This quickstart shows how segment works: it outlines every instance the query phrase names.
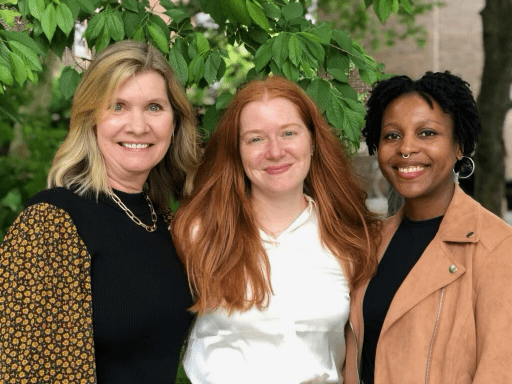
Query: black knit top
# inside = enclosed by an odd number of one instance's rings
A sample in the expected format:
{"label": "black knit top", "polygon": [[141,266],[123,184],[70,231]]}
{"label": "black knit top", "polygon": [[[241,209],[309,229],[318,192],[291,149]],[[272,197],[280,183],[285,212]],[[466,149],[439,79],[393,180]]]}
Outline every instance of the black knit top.
{"label": "black knit top", "polygon": [[[192,303],[184,270],[177,257],[168,228],[168,224],[162,215],[158,215],[157,230],[151,233],[133,222],[121,208],[107,196],[100,196],[98,201],[93,197],[81,197],[65,188],[56,188],[38,193],[28,204],[48,203],[68,213],[91,258],[91,270],[92,312],[95,360],[97,380],[99,384],[130,383],[174,383],[181,349],[193,316],[186,310]],[[124,204],[144,223],[151,225],[150,209],[142,194],[131,194],[115,191]]]}

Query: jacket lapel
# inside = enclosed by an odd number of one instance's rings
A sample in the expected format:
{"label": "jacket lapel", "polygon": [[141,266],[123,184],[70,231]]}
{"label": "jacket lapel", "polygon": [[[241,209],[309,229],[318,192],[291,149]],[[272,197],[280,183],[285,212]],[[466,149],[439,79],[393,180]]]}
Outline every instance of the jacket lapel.
{"label": "jacket lapel", "polygon": [[[454,195],[441,224],[438,232],[433,240],[427,247],[396,293],[393,299],[385,319],[381,333],[382,334],[406,313],[430,295],[453,282],[466,272],[463,257],[463,248],[456,245],[461,243],[476,242],[479,236],[478,225],[478,205],[457,186]],[[401,219],[404,212],[400,211],[397,215]],[[391,222],[396,222],[397,218],[392,218]],[[391,227],[397,228],[396,223]],[[453,266],[457,268],[453,272]]]}

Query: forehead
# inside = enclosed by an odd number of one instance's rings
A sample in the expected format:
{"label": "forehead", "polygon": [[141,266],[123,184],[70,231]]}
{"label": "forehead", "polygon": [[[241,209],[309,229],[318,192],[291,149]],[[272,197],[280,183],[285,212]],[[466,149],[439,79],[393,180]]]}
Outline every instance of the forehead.
{"label": "forehead", "polygon": [[285,98],[279,96],[274,98],[267,98],[260,100],[252,101],[245,105],[240,114],[240,131],[242,132],[253,129],[268,129],[293,124],[304,125],[303,119],[296,104]]}
{"label": "forehead", "polygon": [[431,106],[423,96],[417,93],[408,93],[400,96],[391,101],[386,107],[383,112],[382,119],[382,125],[395,121],[403,121],[407,120],[420,122],[424,120],[434,121],[435,122],[452,127],[453,123],[452,118],[450,113],[445,112],[438,102],[430,96]]}

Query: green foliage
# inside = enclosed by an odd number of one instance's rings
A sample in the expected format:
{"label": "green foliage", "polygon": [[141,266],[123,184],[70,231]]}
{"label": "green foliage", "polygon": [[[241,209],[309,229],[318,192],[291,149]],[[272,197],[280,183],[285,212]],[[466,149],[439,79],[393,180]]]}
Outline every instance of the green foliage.
{"label": "green foliage", "polygon": [[[381,45],[393,46],[397,40],[413,39],[419,47],[423,47],[426,43],[428,29],[416,23],[417,17],[431,11],[434,6],[442,6],[444,2],[438,1],[417,0],[413,1],[407,0],[392,2],[384,2],[380,0],[373,1],[351,0],[319,0],[319,5],[321,9],[322,17],[332,21],[335,27],[348,32],[356,41],[363,41],[374,50],[380,49]],[[368,11],[368,7],[372,7],[377,17],[385,23],[394,12],[396,22],[389,25],[385,25],[377,23],[374,16]]]}
{"label": "green foliage", "polygon": [[[5,87],[25,84],[27,80],[37,82],[37,72],[41,71],[40,57],[51,49],[60,56],[64,48],[70,44],[75,21],[88,23],[84,36],[89,47],[97,52],[116,41],[127,39],[150,41],[164,53],[185,86],[190,89],[199,89],[202,94],[226,75],[227,48],[231,47],[249,54],[248,63],[254,60],[254,66],[240,76],[236,76],[238,80],[270,74],[282,75],[301,83],[307,91],[311,82],[317,83],[322,77],[330,102],[322,106],[329,121],[353,148],[357,148],[363,113],[351,101],[357,102],[357,98],[339,93],[337,83],[347,84],[349,72],[354,68],[369,83],[382,77],[382,70],[345,31],[333,29],[329,23],[314,24],[304,17],[309,3],[304,0],[277,0],[272,2],[265,0],[220,0],[216,2],[205,0],[186,5],[165,0],[160,0],[159,9],[150,6],[148,1],[122,0],[121,2],[105,0],[20,0],[8,9],[15,14],[2,13],[7,18],[20,17],[26,22],[24,31],[0,30],[0,83]],[[390,13],[410,9],[410,0],[367,0],[381,20],[386,20]],[[72,68],[65,68],[59,84],[61,93],[68,99],[72,97],[80,78],[79,72]],[[191,19],[197,11],[208,12],[219,26],[216,30],[192,25]],[[222,102],[215,105],[217,109],[226,104]],[[319,102],[317,94],[310,94]],[[209,121],[213,120],[210,112]]]}

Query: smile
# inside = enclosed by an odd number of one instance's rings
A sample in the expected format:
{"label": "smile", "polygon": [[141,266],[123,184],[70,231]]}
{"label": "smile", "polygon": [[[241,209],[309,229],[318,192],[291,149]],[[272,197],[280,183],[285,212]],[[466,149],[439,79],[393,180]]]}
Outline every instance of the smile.
{"label": "smile", "polygon": [[285,165],[278,166],[268,167],[265,169],[267,173],[271,174],[272,175],[280,174],[285,172],[292,166],[289,164],[283,164]]}
{"label": "smile", "polygon": [[149,144],[143,144],[125,143],[120,143],[120,145],[126,148],[133,149],[144,149],[149,147],[151,145]]}
{"label": "smile", "polygon": [[414,178],[420,175],[425,171],[426,167],[422,165],[420,166],[399,167],[398,170],[401,175],[406,178]]}

